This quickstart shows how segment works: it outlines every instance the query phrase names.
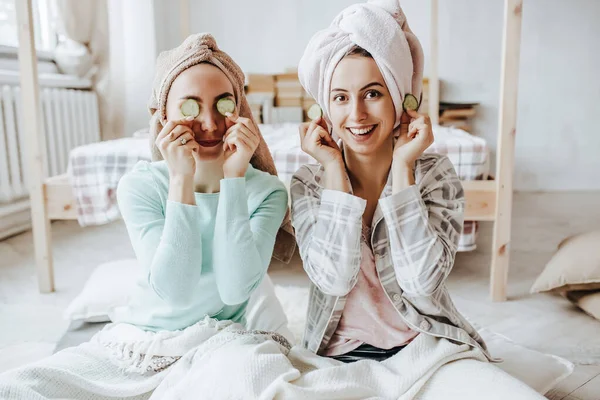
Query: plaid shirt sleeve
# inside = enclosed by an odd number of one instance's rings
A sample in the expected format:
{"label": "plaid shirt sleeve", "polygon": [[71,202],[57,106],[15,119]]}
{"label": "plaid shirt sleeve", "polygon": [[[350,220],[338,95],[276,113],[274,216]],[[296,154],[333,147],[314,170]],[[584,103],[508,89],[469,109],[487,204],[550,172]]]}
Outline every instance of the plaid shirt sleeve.
{"label": "plaid shirt sleeve", "polygon": [[343,296],[349,293],[356,283],[361,261],[360,244],[362,232],[362,218],[366,205],[365,200],[347,193],[324,189],[316,183],[310,166],[303,166],[293,177],[291,182],[292,212],[292,220],[305,270],[313,283],[325,294],[335,296]]}
{"label": "plaid shirt sleeve", "polygon": [[418,168],[424,170],[422,179],[418,183],[379,201],[387,226],[391,251],[391,258],[398,283],[407,294],[422,296],[432,295],[443,283],[451,271],[463,224],[464,210],[464,194],[462,186],[452,164],[446,156],[423,160]]}

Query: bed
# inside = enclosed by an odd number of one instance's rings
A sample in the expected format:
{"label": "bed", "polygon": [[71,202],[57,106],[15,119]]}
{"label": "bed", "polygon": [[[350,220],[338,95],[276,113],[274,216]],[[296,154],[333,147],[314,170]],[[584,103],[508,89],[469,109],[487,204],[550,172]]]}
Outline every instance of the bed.
{"label": "bed", "polygon": [[[466,197],[466,221],[494,221],[494,234],[491,257],[490,289],[492,301],[506,301],[506,286],[508,269],[512,203],[512,183],[517,105],[518,74],[522,10],[523,0],[505,0],[504,23],[500,85],[499,123],[497,149],[497,165],[494,180],[463,180]],[[88,212],[78,210],[75,198],[72,193],[68,176],[45,177],[45,137],[41,134],[39,94],[33,30],[31,1],[16,2],[16,7],[19,30],[19,53],[22,96],[25,109],[31,110],[31,117],[24,120],[24,127],[29,145],[27,154],[29,169],[30,194],[35,256],[40,292],[50,292],[54,290],[54,284],[50,221],[54,219],[78,219],[78,214]],[[431,0],[431,30],[429,86],[430,115],[435,126],[438,121],[439,88],[438,63],[438,0]],[[189,26],[182,22],[182,27]]]}

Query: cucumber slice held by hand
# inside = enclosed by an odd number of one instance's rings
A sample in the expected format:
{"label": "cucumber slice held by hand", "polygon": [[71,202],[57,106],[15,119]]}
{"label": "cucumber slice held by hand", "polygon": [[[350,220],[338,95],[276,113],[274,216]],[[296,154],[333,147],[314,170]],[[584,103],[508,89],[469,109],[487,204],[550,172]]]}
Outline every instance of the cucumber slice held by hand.
{"label": "cucumber slice held by hand", "polygon": [[183,116],[196,118],[199,114],[200,113],[200,109],[199,105],[197,101],[193,99],[187,99],[181,104],[180,109]]}
{"label": "cucumber slice held by hand", "polygon": [[223,115],[223,116],[227,116],[228,113],[233,114],[235,110],[235,103],[232,99],[228,98],[223,98],[218,101],[216,106],[219,113]]}
{"label": "cucumber slice held by hand", "polygon": [[409,93],[407,94],[406,94],[402,105],[404,110],[410,110],[414,111],[418,110],[419,106],[419,102],[415,96]]}
{"label": "cucumber slice held by hand", "polygon": [[307,116],[312,120],[316,120],[322,117],[323,113],[322,110],[318,104],[314,104],[308,109],[307,114]]}

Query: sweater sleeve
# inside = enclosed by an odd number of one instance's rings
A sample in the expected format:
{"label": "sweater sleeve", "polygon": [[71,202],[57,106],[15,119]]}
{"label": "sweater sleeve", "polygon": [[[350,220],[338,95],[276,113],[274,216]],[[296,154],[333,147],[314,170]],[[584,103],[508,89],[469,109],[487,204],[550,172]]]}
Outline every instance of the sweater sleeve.
{"label": "sweater sleeve", "polygon": [[248,199],[246,178],[231,178],[221,180],[221,191],[216,217],[213,256],[217,286],[222,300],[226,304],[231,305],[240,304],[247,300],[265,275],[271,259],[277,233],[285,215],[287,207],[287,191],[282,183],[274,188],[264,199],[257,209],[250,214],[248,208]]}
{"label": "sweater sleeve", "polygon": [[464,194],[462,186],[452,164],[446,157],[442,157],[426,174],[419,186],[413,185],[391,196],[378,200],[387,223],[391,252],[391,257],[398,282],[404,291],[413,295],[429,296],[436,292],[444,282],[452,269],[463,225],[464,207]]}
{"label": "sweater sleeve", "polygon": [[165,208],[162,203],[152,174],[147,166],[141,166],[122,177],[117,190],[117,197],[120,211],[124,220],[137,259],[146,272],[149,285],[160,298],[172,304],[184,304],[188,301],[202,274],[202,252],[200,214],[198,206],[188,205],[168,200]]}
{"label": "sweater sleeve", "polygon": [[362,218],[366,205],[366,200],[350,194],[332,190],[323,189],[310,179],[310,172],[307,167],[303,167],[293,176],[291,185],[292,207],[292,219],[305,271],[313,283],[325,294],[335,296],[343,296],[348,294],[356,284],[361,263],[361,255],[360,244],[362,232]]}

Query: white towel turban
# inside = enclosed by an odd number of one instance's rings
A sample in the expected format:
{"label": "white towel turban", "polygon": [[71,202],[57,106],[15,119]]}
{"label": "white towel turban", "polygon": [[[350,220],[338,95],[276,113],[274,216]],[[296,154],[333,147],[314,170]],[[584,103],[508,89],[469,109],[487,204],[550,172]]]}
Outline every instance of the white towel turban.
{"label": "white towel turban", "polygon": [[406,94],[413,94],[420,102],[422,91],[423,68],[424,58],[420,42],[410,29],[405,15],[401,8],[398,0],[370,0],[365,3],[356,4],[347,8],[337,15],[329,27],[316,33],[311,39],[299,63],[299,78],[303,87],[319,104],[323,110],[326,121],[331,125],[329,114],[329,94],[332,76],[337,64],[355,44],[369,52],[379,67],[392,98],[396,111],[395,129],[399,125],[403,110],[402,103]]}

